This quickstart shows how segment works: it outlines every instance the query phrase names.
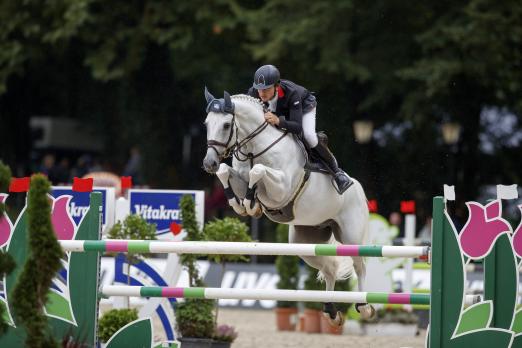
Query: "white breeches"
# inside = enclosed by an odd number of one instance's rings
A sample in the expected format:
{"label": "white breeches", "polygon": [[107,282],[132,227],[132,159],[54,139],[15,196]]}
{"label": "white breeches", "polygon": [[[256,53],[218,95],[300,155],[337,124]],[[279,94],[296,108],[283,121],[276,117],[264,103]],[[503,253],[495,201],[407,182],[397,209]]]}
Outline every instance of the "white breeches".
{"label": "white breeches", "polygon": [[314,148],[318,143],[318,138],[316,132],[316,108],[314,108],[303,115],[302,120],[302,125],[304,138],[307,143],[310,147],[310,148]]}

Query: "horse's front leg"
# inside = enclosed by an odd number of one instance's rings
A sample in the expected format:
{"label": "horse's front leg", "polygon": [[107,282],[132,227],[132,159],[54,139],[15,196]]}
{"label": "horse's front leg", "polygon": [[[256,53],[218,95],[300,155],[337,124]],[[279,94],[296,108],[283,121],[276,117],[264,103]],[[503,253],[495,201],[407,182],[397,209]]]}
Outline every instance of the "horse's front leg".
{"label": "horse's front leg", "polygon": [[245,195],[247,184],[233,168],[222,162],[216,174],[223,186],[225,191],[225,195],[227,199],[229,204],[234,210],[238,215],[246,216],[247,214],[246,210],[242,203],[242,200],[238,197],[244,197]]}
{"label": "horse's front leg", "polygon": [[262,210],[258,200],[255,199],[255,194],[256,184],[261,181],[263,182],[266,191],[269,196],[270,201],[275,202],[281,202],[284,197],[284,193],[286,192],[284,184],[284,174],[282,171],[273,169],[261,164],[255,164],[249,172],[249,178],[248,187],[245,198],[243,202],[244,205],[248,214],[255,217],[260,217],[262,214]]}

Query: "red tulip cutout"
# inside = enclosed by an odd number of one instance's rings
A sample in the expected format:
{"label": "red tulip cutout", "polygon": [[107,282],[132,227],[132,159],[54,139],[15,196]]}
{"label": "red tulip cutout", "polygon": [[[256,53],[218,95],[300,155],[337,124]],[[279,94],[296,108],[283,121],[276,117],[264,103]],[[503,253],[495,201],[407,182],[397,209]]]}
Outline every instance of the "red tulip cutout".
{"label": "red tulip cutout", "polygon": [[75,226],[73,221],[68,212],[67,208],[72,197],[73,196],[65,195],[54,199],[53,205],[52,216],[51,215],[52,224],[58,239],[61,240],[71,240],[74,238]]}
{"label": "red tulip cutout", "polygon": [[489,253],[498,237],[504,233],[511,233],[511,227],[507,221],[501,218],[501,200],[496,200],[484,206],[476,202],[466,202],[469,212],[469,216],[467,221],[459,236],[462,249],[465,255],[473,259],[481,259]]}

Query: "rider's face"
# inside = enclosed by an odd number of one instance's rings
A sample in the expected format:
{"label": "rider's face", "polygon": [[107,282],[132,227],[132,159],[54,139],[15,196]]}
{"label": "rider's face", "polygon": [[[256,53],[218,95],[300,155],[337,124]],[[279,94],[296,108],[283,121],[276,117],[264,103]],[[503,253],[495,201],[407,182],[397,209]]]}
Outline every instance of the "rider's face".
{"label": "rider's face", "polygon": [[275,86],[273,86],[266,89],[259,89],[258,92],[260,99],[264,102],[266,102],[270,100],[274,97],[275,93]]}

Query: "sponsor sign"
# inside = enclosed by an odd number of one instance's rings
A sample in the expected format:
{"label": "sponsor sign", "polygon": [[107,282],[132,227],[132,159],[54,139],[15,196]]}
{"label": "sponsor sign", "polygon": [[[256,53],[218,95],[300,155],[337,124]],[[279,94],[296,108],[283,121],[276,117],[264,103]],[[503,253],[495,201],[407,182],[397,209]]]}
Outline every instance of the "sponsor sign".
{"label": "sponsor sign", "polygon": [[181,231],[182,220],[180,202],[183,196],[188,194],[192,196],[195,202],[196,218],[200,227],[202,227],[204,222],[204,191],[180,190],[158,190],[136,189],[130,189],[128,192],[128,206],[130,214],[136,214],[142,216],[147,222],[156,224],[157,228],[157,238],[161,240],[173,240]]}
{"label": "sponsor sign", "polygon": [[[90,192],[79,192],[73,191],[71,186],[53,186],[52,188],[51,195],[55,198],[66,195],[72,196],[68,209],[70,215],[77,227],[81,220],[89,208],[90,200]],[[115,192],[114,188],[98,187],[94,187],[92,192],[100,192],[102,195],[102,224],[104,233],[114,224],[114,218]]]}

